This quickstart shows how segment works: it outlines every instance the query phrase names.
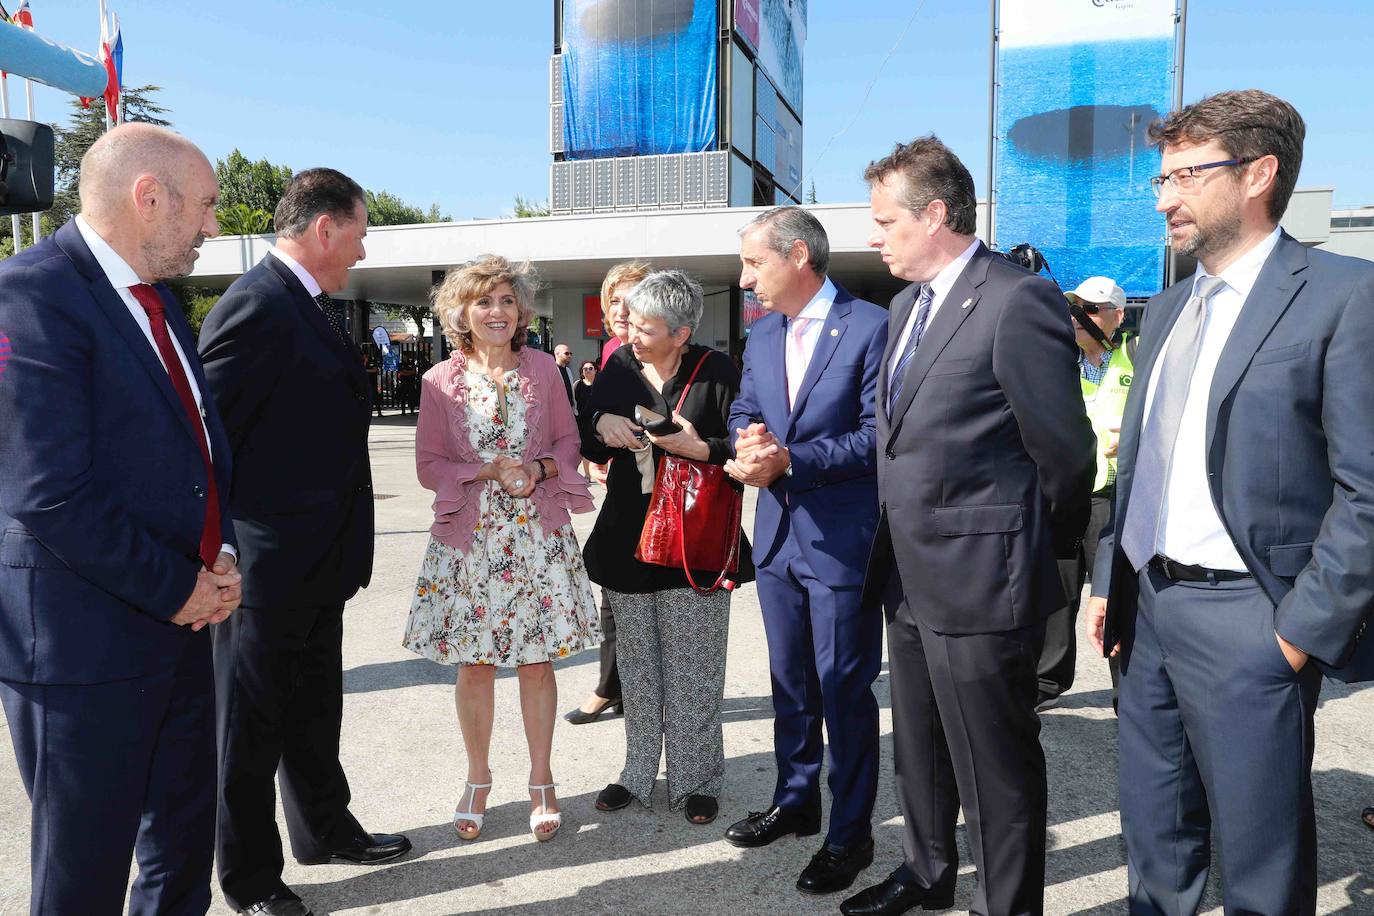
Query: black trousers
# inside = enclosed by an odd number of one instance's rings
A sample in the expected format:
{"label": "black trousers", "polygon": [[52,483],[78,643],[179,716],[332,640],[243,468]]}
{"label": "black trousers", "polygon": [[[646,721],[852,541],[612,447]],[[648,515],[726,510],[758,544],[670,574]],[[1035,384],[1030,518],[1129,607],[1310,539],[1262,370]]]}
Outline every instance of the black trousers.
{"label": "black trousers", "polygon": [[240,909],[286,889],[281,879],[284,858],[275,816],[274,776],[279,779],[291,848],[296,859],[313,859],[361,832],[361,827],[349,812],[350,790],[339,760],[342,707],[342,604],[288,609],[242,608],[213,631],[219,768],[217,866],[221,887],[230,904]]}
{"label": "black trousers", "polygon": [[1090,520],[1083,534],[1083,543],[1076,557],[1058,560],[1058,570],[1068,603],[1046,619],[1044,642],[1037,668],[1039,684],[1039,699],[1043,700],[1059,696],[1069,690],[1075,677],[1077,621],[1081,604],[1082,590],[1092,571],[1100,538],[1110,520],[1113,496],[1109,491],[1092,496]]}
{"label": "black trousers", "polygon": [[1042,625],[998,633],[959,635],[937,633],[921,622],[908,601],[900,599],[900,585],[889,587],[888,637],[897,797],[904,819],[904,864],[895,872],[900,879],[938,891],[953,890],[959,868],[954,826],[962,803],[969,845],[980,880],[970,911],[981,916],[1024,916],[1043,913],[1047,812],[1047,782],[1036,703],[1036,663],[1043,638]]}
{"label": "black trousers", "polygon": [[0,690],[21,778],[31,801],[31,914],[45,916],[118,916],[124,912],[131,859],[136,858],[139,870],[127,899],[129,916],[203,916],[209,909],[214,826],[214,708],[208,631],[190,634],[175,669],[119,682],[85,685],[33,685],[0,681]]}
{"label": "black trousers", "polygon": [[1314,750],[1313,719],[1322,677],[1314,664],[1295,674],[1274,637],[1274,606],[1255,581],[1174,583],[1148,569],[1140,574],[1138,610],[1128,658],[1122,667],[1119,720],[1121,819],[1128,864],[1128,912],[1134,916],[1197,912],[1207,880],[1213,838],[1221,862],[1224,911],[1253,916],[1306,916],[1316,911],[1317,849],[1311,770]]}
{"label": "black trousers", "polygon": [[616,660],[616,626],[613,610],[603,589],[601,598],[600,619],[603,638],[599,651],[600,675],[594,693],[603,699],[616,700],[622,697],[621,683]]}

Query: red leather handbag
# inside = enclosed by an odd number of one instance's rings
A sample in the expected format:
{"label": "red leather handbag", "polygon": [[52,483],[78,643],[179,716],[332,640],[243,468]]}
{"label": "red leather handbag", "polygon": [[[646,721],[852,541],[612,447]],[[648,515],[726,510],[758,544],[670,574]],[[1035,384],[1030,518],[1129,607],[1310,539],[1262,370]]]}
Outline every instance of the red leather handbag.
{"label": "red leather handbag", "polygon": [[[665,453],[656,472],[650,504],[635,554],[636,559],[650,564],[683,569],[693,590],[709,595],[720,588],[731,590],[737,585],[727,577],[738,571],[740,535],[743,496],[742,487],[727,474],[722,466],[709,464]],[[721,570],[714,583],[705,589],[693,579],[692,570]],[[677,403],[676,412],[680,412],[692,382],[710,354],[709,349],[697,363]]]}

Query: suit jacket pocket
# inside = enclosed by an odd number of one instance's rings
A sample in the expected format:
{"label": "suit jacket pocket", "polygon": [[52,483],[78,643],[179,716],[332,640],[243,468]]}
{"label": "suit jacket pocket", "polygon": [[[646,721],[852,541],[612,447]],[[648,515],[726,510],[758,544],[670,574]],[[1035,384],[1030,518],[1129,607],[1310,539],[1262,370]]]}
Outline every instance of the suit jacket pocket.
{"label": "suit jacket pocket", "polygon": [[1274,574],[1281,577],[1294,578],[1298,576],[1311,560],[1313,542],[1285,545],[1274,545],[1267,548],[1268,564]]}
{"label": "suit jacket pocket", "polygon": [[1298,358],[1306,355],[1309,349],[1310,342],[1304,341],[1293,345],[1277,348],[1259,350],[1252,359],[1251,365],[1257,365],[1282,362]]}
{"label": "suit jacket pocket", "polygon": [[944,537],[997,533],[1007,533],[1020,530],[1023,525],[1023,506],[1019,503],[941,507],[932,510],[935,529],[938,534]]}
{"label": "suit jacket pocket", "polygon": [[0,564],[13,567],[30,568],[52,568],[63,569],[67,568],[66,564],[48,549],[34,536],[28,532],[9,529],[4,532],[3,539],[0,543]]}
{"label": "suit jacket pocket", "polygon": [[927,377],[945,375],[962,374],[971,371],[973,364],[973,359],[937,359],[927,373]]}

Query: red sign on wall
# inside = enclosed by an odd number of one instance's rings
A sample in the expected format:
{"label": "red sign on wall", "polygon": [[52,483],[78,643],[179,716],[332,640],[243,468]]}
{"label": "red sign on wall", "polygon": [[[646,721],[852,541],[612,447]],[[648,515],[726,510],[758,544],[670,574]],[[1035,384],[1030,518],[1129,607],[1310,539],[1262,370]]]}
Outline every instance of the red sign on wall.
{"label": "red sign on wall", "polygon": [[585,294],[583,298],[584,308],[584,338],[599,339],[605,336],[601,304],[601,298],[599,294]]}

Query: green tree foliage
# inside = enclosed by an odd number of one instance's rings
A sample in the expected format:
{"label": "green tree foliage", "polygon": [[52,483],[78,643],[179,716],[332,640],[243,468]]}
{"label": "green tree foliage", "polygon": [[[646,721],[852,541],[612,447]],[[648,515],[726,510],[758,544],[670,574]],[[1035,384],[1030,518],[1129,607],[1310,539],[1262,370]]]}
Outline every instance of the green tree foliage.
{"label": "green tree foliage", "polygon": [[426,211],[407,203],[397,196],[387,191],[365,191],[369,226],[385,226],[418,224],[448,221],[448,217],[440,215],[439,205],[435,203]]}
{"label": "green tree foliage", "polygon": [[182,303],[187,320],[194,335],[198,336],[202,324],[209,312],[218,301],[222,294],[220,291],[196,287],[174,287],[175,292]]}
{"label": "green tree foliage", "polygon": [[818,203],[816,195],[816,186],[813,178],[810,185],[804,201],[805,204],[814,204]]}
{"label": "green tree foliage", "polygon": [[226,207],[222,206],[216,211],[221,235],[257,235],[267,233],[272,227],[272,215],[262,210],[253,209],[242,203],[236,203]]}
{"label": "green tree foliage", "polygon": [[[220,192],[220,214],[240,204],[250,211],[260,211],[269,215],[273,214],[293,174],[289,167],[274,165],[265,159],[251,161],[235,148],[226,159],[217,161],[215,170]],[[270,225],[264,231],[270,230]]]}
{"label": "green tree foliage", "polygon": [[550,216],[550,209],[546,204],[527,199],[517,193],[514,204],[514,218],[529,218]]}

